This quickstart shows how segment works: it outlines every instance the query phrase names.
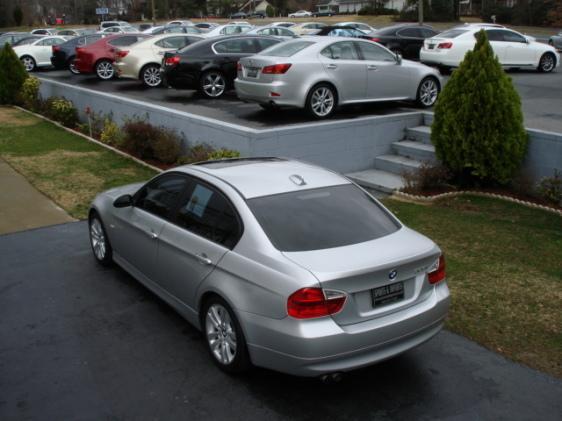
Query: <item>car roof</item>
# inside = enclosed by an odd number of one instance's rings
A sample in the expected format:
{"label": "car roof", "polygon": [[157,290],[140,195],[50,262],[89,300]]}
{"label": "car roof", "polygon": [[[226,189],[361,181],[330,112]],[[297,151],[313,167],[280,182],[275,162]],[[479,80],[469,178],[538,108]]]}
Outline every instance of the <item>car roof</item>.
{"label": "car roof", "polygon": [[308,163],[284,158],[268,157],[261,157],[257,158],[246,158],[211,161],[175,168],[175,170],[185,171],[191,169],[203,172],[219,179],[229,184],[239,192],[244,198],[248,199],[296,191],[300,191],[337,185],[350,184],[349,180],[334,172]]}

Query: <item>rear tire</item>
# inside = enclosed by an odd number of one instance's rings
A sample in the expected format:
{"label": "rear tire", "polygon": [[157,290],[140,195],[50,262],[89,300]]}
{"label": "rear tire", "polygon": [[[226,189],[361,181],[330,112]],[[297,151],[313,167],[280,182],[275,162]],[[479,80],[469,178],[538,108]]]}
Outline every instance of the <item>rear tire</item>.
{"label": "rear tire", "polygon": [[548,73],[552,71],[555,67],[556,65],[556,58],[553,53],[548,52],[543,54],[539,62],[538,69],[539,72]]}
{"label": "rear tire", "polygon": [[202,307],[201,318],[201,325],[205,338],[205,343],[208,351],[214,363],[222,370],[229,373],[241,373],[248,370],[251,366],[251,364],[244,335],[240,325],[234,313],[226,301],[216,295],[214,295],[206,301]]}
{"label": "rear tire", "polygon": [[115,75],[115,70],[111,61],[109,60],[101,60],[96,63],[95,67],[95,71],[96,75],[99,79],[104,81],[111,80]]}
{"label": "rear tire", "polygon": [[305,106],[309,114],[316,119],[323,119],[328,118],[333,115],[337,107],[337,93],[334,87],[326,83],[321,83],[314,86],[309,93],[306,100]]}
{"label": "rear tire", "polygon": [[30,56],[23,56],[19,59],[27,72],[31,72],[35,70],[36,70],[36,63],[34,58]]}
{"label": "rear tire", "polygon": [[80,71],[74,66],[75,57],[71,57],[68,61],[68,68],[70,72],[74,75],[76,75],[80,74]]}
{"label": "rear tire", "polygon": [[224,75],[219,71],[212,70],[204,73],[201,77],[199,90],[202,95],[207,98],[212,99],[217,99],[223,96],[226,91],[226,79]]}
{"label": "rear tire", "polygon": [[417,93],[416,102],[420,107],[424,108],[428,108],[433,106],[437,100],[440,90],[439,83],[435,77],[430,76],[423,78],[418,87]]}
{"label": "rear tire", "polygon": [[160,67],[154,64],[151,64],[144,66],[140,73],[140,78],[145,86],[152,88],[159,87],[162,83],[162,79],[160,71]]}

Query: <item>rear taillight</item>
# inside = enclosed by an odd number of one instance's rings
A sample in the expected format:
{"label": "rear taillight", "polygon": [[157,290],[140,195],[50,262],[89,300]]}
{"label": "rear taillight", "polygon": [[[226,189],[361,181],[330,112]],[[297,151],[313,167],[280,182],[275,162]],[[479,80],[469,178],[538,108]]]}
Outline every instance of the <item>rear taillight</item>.
{"label": "rear taillight", "polygon": [[52,48],[52,52],[55,53],[59,51],[60,51],[60,46],[56,45],[53,45]]}
{"label": "rear taillight", "polygon": [[374,42],[380,42],[380,38],[372,37],[371,37],[368,39]]}
{"label": "rear taillight", "polygon": [[175,56],[167,57],[165,60],[165,65],[167,66],[171,66],[179,64],[180,60],[180,57],[176,55]]}
{"label": "rear taillight", "polygon": [[453,44],[452,42],[446,42],[438,44],[437,48],[440,49],[448,49],[452,48]]}
{"label": "rear taillight", "polygon": [[287,72],[292,65],[290,64],[277,64],[275,65],[266,66],[262,69],[262,73],[267,74],[283,74]]}
{"label": "rear taillight", "polygon": [[287,303],[287,311],[289,316],[299,319],[306,319],[322,317],[338,313],[344,306],[346,299],[346,294],[340,291],[331,290],[327,290],[319,288],[302,288],[289,296]]}
{"label": "rear taillight", "polygon": [[116,53],[116,57],[121,58],[122,58],[126,57],[129,53],[129,51],[127,50],[117,50]]}
{"label": "rear taillight", "polygon": [[444,280],[446,276],[445,271],[445,259],[443,254],[441,254],[436,262],[428,273],[428,280],[430,284],[435,284]]}
{"label": "rear taillight", "polygon": [[242,69],[242,66],[240,62],[237,62],[237,70],[239,73]]}

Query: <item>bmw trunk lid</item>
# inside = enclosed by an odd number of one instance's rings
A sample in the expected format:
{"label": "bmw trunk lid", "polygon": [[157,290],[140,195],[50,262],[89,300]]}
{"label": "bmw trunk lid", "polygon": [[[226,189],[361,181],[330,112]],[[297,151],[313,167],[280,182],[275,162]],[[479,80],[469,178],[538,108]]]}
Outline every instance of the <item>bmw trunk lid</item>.
{"label": "bmw trunk lid", "polygon": [[340,325],[347,325],[366,321],[405,309],[428,298],[434,287],[427,281],[427,274],[438,259],[441,251],[432,241],[410,229],[404,227],[392,234],[362,243],[328,249],[299,252],[282,252],[286,257],[312,273],[323,288],[346,292],[347,300],[342,310],[331,317]]}

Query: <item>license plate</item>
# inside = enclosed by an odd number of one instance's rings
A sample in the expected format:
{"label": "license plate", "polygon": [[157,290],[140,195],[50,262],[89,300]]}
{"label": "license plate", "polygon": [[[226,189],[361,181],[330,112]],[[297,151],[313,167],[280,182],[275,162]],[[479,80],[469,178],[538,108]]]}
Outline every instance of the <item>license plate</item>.
{"label": "license plate", "polygon": [[395,283],[376,288],[372,290],[372,297],[373,307],[383,306],[404,299],[404,289],[403,282],[397,282]]}
{"label": "license plate", "polygon": [[434,49],[435,45],[436,44],[428,44],[428,49]]}
{"label": "license plate", "polygon": [[246,69],[246,73],[247,77],[253,78],[257,78],[258,74],[259,68],[251,67],[247,67]]}

